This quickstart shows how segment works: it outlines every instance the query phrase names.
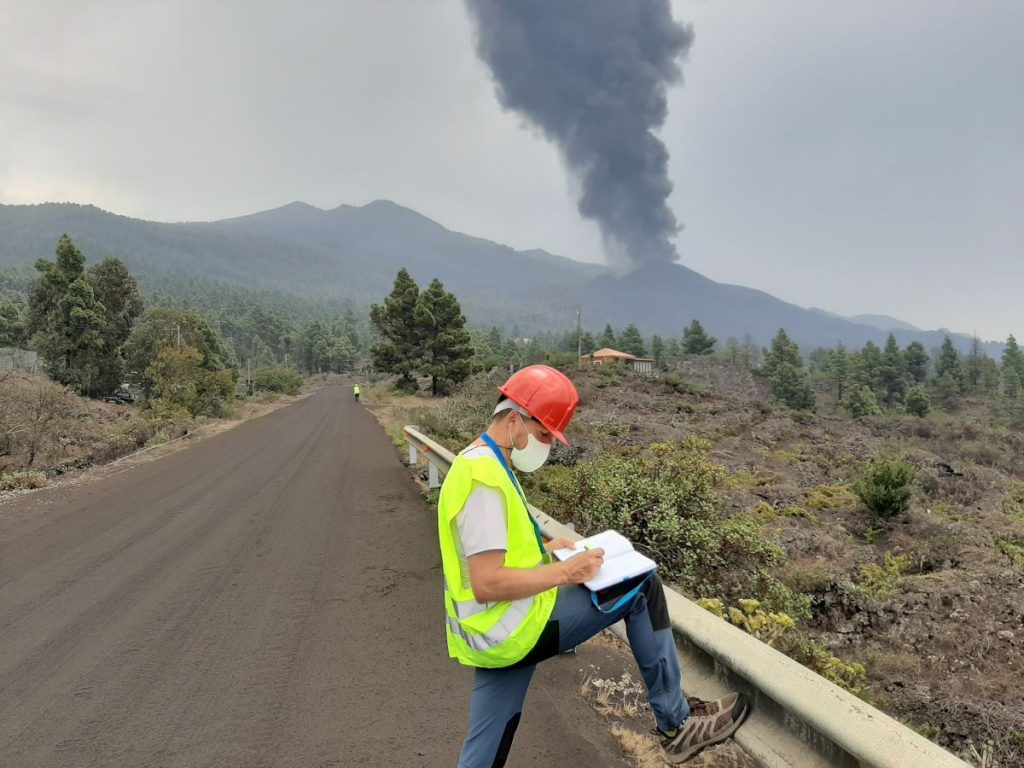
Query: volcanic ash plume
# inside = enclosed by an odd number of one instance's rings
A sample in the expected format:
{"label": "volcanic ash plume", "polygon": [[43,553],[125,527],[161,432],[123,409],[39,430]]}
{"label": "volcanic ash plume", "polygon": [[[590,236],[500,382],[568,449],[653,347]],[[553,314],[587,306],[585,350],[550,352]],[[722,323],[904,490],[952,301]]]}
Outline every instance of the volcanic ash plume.
{"label": "volcanic ash plume", "polygon": [[599,224],[609,256],[627,263],[674,262],[677,253],[670,240],[680,228],[666,201],[673,188],[667,173],[668,151],[653,131],[663,125],[667,112],[666,87],[681,80],[680,62],[693,42],[692,30],[672,19],[669,0],[466,0],[477,29],[477,53],[493,73],[501,105],[524,116],[560,148],[564,161],[580,186],[578,211]]}

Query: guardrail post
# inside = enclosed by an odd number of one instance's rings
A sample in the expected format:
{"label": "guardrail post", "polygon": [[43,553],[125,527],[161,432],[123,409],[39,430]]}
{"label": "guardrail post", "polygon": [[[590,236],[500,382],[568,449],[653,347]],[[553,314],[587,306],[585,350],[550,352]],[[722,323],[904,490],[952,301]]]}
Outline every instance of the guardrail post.
{"label": "guardrail post", "polygon": [[436,489],[440,487],[439,473],[437,465],[431,461],[428,460],[428,484],[430,489]]}
{"label": "guardrail post", "polygon": [[411,441],[407,441],[408,449],[408,466],[416,466],[418,459],[418,455],[416,447]]}

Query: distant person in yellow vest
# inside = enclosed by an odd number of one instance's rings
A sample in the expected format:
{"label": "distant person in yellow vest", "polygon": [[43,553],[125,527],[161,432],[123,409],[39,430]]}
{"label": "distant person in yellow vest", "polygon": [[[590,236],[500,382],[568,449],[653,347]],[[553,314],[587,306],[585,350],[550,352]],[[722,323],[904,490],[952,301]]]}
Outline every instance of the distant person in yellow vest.
{"label": "distant person in yellow vest", "polygon": [[682,697],[679,665],[662,584],[656,573],[642,576],[599,595],[581,585],[595,576],[603,564],[603,549],[588,550],[562,562],[553,562],[549,552],[573,544],[567,538],[544,542],[513,469],[530,473],[545,464],[554,438],[567,445],[564,433],[580,401],[572,381],[553,368],[535,364],[513,374],[499,389],[500,397],[487,430],[456,457],[440,491],[438,506],[439,535],[445,586],[446,632],[449,655],[475,670],[468,729],[458,764],[459,768],[502,768],[509,754],[535,664],[573,648],[624,618],[631,648],[643,677],[667,761],[680,763],[710,745],[729,738],[749,711],[743,695],[734,692],[714,702]]}
{"label": "distant person in yellow vest", "polygon": [[358,402],[360,399],[360,392],[361,394],[360,386],[356,383],[353,388],[354,399]]}

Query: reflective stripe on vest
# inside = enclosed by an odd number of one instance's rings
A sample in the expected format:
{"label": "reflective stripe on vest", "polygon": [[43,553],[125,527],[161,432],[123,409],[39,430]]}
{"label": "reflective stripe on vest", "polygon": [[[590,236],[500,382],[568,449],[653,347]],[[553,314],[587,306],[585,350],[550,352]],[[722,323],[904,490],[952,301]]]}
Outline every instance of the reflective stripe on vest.
{"label": "reflective stripe on vest", "polygon": [[[480,603],[474,600],[458,601],[451,599],[451,602],[459,619],[465,619],[488,610],[496,605],[496,602]],[[450,597],[450,589],[446,591]]]}
{"label": "reflective stripe on vest", "polygon": [[467,631],[456,617],[448,617],[448,625],[450,630],[461,637],[473,649],[479,651],[485,651],[506,641],[517,628],[530,609],[533,603],[533,598],[525,598],[510,603],[508,608],[489,631],[481,633],[472,633]]}

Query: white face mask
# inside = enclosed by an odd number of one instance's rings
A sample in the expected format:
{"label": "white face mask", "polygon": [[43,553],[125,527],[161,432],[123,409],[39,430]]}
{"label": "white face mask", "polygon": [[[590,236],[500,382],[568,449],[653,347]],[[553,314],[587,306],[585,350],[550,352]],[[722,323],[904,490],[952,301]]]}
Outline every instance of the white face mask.
{"label": "white face mask", "polygon": [[529,473],[537,470],[547,461],[551,448],[551,444],[542,442],[536,438],[524,424],[527,434],[527,444],[525,448],[519,449],[515,447],[510,435],[510,442],[513,446],[510,453],[512,463],[518,470]]}

